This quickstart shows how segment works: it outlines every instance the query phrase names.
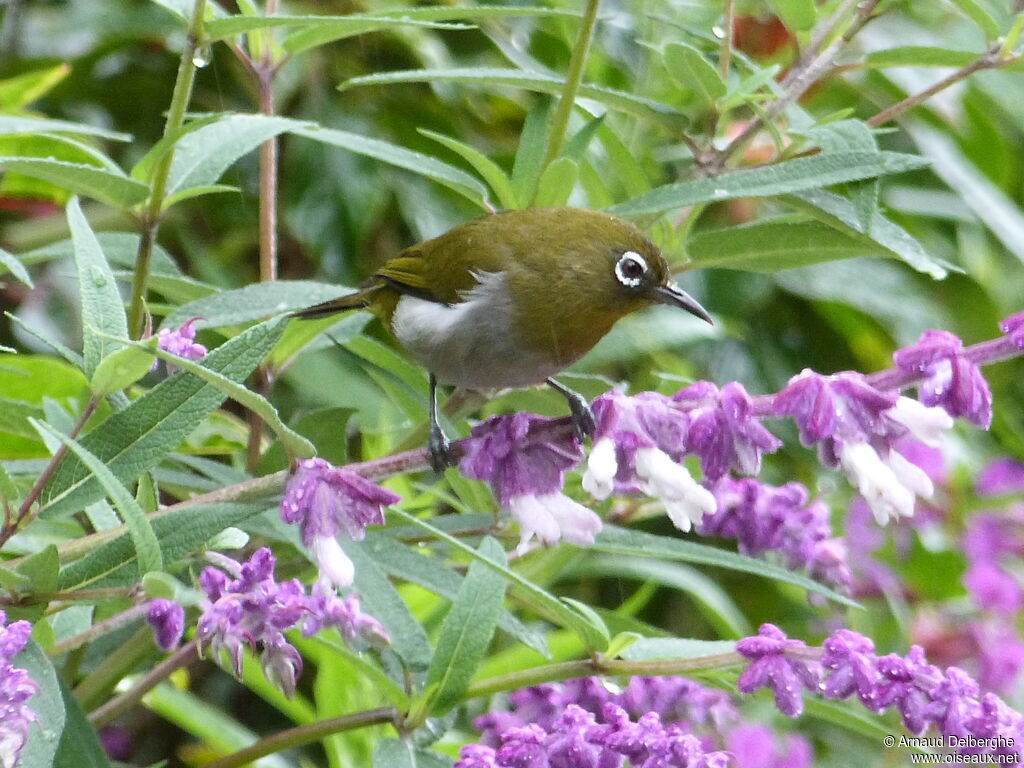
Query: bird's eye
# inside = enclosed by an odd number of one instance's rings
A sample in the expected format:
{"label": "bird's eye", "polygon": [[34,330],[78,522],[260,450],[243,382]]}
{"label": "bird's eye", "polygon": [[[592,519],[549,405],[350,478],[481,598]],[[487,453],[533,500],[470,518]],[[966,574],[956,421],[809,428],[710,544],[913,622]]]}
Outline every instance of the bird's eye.
{"label": "bird's eye", "polygon": [[620,257],[615,266],[615,274],[620,283],[625,286],[633,288],[639,286],[648,270],[648,266],[644,258],[637,253],[632,251],[627,251]]}

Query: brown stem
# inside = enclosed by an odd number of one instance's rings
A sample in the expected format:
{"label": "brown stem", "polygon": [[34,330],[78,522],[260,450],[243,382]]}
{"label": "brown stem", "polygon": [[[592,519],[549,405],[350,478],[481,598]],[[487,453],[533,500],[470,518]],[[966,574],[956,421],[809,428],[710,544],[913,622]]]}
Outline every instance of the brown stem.
{"label": "brown stem", "polygon": [[[45,468],[30,490],[28,494],[20,506],[13,523],[8,523],[6,514],[4,527],[0,531],[0,548],[17,532],[22,525],[30,522],[38,512],[30,514],[31,507],[39,497],[45,487],[56,471],[67,450],[67,446],[62,443],[56,450]],[[88,402],[69,432],[69,438],[75,439],[98,406],[98,398],[94,395]]]}
{"label": "brown stem", "polygon": [[924,90],[890,106],[867,120],[867,125],[877,127],[886,123],[974,73],[981,70],[998,68],[1019,60],[1020,55],[1008,56],[1002,55],[1000,44],[995,44],[983,55]]}
{"label": "brown stem", "polygon": [[88,718],[93,726],[102,726],[114,720],[137,704],[146,694],[178,669],[194,663],[199,657],[196,642],[190,641],[181,647],[170,656],[161,662],[134,684],[130,689],[106,702],[101,706],[89,713]]}

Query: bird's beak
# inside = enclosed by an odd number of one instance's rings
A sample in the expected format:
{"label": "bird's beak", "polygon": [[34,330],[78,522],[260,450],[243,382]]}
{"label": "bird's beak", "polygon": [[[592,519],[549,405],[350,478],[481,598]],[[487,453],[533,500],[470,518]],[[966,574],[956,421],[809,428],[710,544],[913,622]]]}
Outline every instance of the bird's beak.
{"label": "bird's beak", "polygon": [[712,325],[713,320],[706,310],[694,299],[684,291],[673,281],[669,281],[666,285],[657,287],[654,291],[653,299],[659,303],[681,308]]}

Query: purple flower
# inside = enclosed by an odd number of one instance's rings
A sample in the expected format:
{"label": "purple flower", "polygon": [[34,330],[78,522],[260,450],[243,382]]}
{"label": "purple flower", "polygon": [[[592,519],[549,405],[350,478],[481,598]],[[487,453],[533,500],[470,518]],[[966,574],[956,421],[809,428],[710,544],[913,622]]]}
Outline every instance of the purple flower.
{"label": "purple flower", "polygon": [[856,693],[864,705],[870,709],[878,709],[876,700],[877,688],[880,677],[875,665],[874,644],[870,639],[858,633],[844,629],[840,629],[823,643],[824,652],[821,666],[830,671],[821,692],[828,698],[845,699]]}
{"label": "purple flower", "polygon": [[929,330],[922,334],[917,344],[896,351],[892,357],[899,368],[924,374],[926,378],[918,385],[921,401],[926,405],[943,407],[952,417],[962,417],[983,428],[989,428],[992,416],[992,402],[990,390],[978,366],[962,355],[963,345],[960,339],[947,331]]}
{"label": "purple flower", "polygon": [[1000,322],[999,327],[1010,339],[1014,345],[1023,350],[1024,350],[1024,312],[1020,312],[1006,318]]}
{"label": "purple flower", "polygon": [[961,737],[970,734],[969,722],[979,714],[980,705],[978,700],[980,693],[977,682],[963,670],[957,667],[949,667],[946,671],[943,679],[931,693],[932,703],[929,707],[930,717],[944,734]]}
{"label": "purple flower", "polygon": [[979,661],[979,682],[982,688],[1000,693],[1010,693],[1016,689],[1024,663],[1024,644],[1012,622],[1002,621],[975,624],[970,628],[977,647]]}
{"label": "purple flower", "polygon": [[114,760],[124,762],[130,760],[135,749],[136,741],[131,731],[124,727],[112,726],[107,726],[100,729],[98,734],[101,745],[108,757]]}
{"label": "purple flower", "polygon": [[150,604],[147,616],[147,621],[154,631],[156,643],[162,650],[169,651],[175,648],[180,641],[184,630],[184,609],[174,601],[163,599],[154,599]]}
{"label": "purple flower", "polygon": [[31,625],[26,621],[17,621],[5,626],[6,614],[0,609],[0,767],[12,768],[19,760],[28,737],[30,723],[39,719],[26,703],[39,689],[38,684],[30,678],[26,670],[13,666],[12,660],[20,652],[27,642],[31,633]]}
{"label": "purple flower", "polygon": [[926,662],[922,648],[915,644],[905,658],[892,654],[879,658],[876,663],[881,679],[876,698],[879,707],[897,706],[905,726],[913,735],[920,735],[928,727],[930,720],[929,708],[931,701],[931,695],[942,681],[942,673],[935,667]]}
{"label": "purple flower", "polygon": [[497,764],[495,761],[495,750],[489,746],[474,744],[469,744],[462,747],[459,752],[460,759],[454,764],[453,768],[497,768]]}
{"label": "purple flower", "polygon": [[753,401],[739,382],[728,383],[720,391],[711,382],[699,382],[675,394],[672,400],[688,412],[689,422],[686,438],[687,449],[700,457],[704,476],[710,480],[717,480],[734,468],[742,475],[754,476],[760,472],[762,454],[774,452],[783,444],[754,418]]}
{"label": "purple flower", "polygon": [[714,495],[697,483],[681,461],[686,449],[686,435],[690,422],[685,412],[668,398],[652,392],[643,392],[631,398],[620,392],[612,391],[596,399],[593,408],[597,423],[593,446],[583,479],[583,487],[598,499],[607,498],[613,491],[628,492],[642,491],[660,500],[673,524],[685,533],[706,514],[715,512]]}
{"label": "purple flower", "polygon": [[982,608],[1013,616],[1024,604],[1024,595],[1016,578],[1002,568],[998,558],[1003,554],[1010,554],[1019,557],[1022,545],[1018,531],[1021,523],[1014,518],[991,514],[979,514],[971,519],[964,540],[964,551],[967,557],[969,567],[963,578],[964,586]]}
{"label": "purple flower", "polygon": [[340,533],[352,540],[364,539],[366,526],[372,524],[382,525],[385,521],[382,507],[396,503],[400,497],[355,473],[340,467],[333,466],[323,459],[315,458],[300,461],[297,470],[288,483],[281,504],[281,516],[286,523],[299,523],[302,541],[310,550],[320,569],[320,581],[335,588],[351,585],[354,575],[354,566],[337,541],[336,536]]}
{"label": "purple flower", "polygon": [[1021,588],[1015,578],[1001,569],[998,565],[992,562],[979,562],[972,565],[963,576],[963,585],[981,608],[1008,615],[1015,615],[1024,604]]}
{"label": "purple flower", "polygon": [[802,641],[790,639],[775,625],[767,623],[761,625],[758,636],[745,638],[737,642],[736,651],[752,661],[736,682],[738,690],[743,693],[752,693],[763,687],[772,688],[779,711],[791,717],[799,715],[804,708],[801,693],[802,686],[816,692],[820,689],[821,668],[817,662],[802,659],[794,653],[807,648]]}
{"label": "purple flower", "polygon": [[[196,332],[194,328],[194,323],[202,318],[194,317],[187,321],[177,329],[172,330],[165,328],[160,330],[157,335],[159,348],[177,356],[190,360],[200,359],[206,355],[208,351],[205,346],[194,342]],[[152,369],[157,369],[158,362],[154,361]],[[169,373],[173,366],[169,366]]]}
{"label": "purple flower", "polygon": [[308,604],[309,612],[302,631],[303,635],[308,637],[326,627],[334,627],[338,629],[349,646],[358,651],[370,647],[385,647],[390,644],[390,639],[386,630],[378,620],[368,614],[362,612],[359,598],[354,593],[341,598],[329,592],[324,592],[318,583],[313,588],[311,597]]}
{"label": "purple flower", "polygon": [[553,544],[562,538],[579,545],[590,545],[602,527],[601,520],[595,513],[561,493],[565,473],[577,465],[583,456],[579,440],[567,432],[556,438],[535,434],[551,420],[532,414],[517,413],[510,416],[493,417],[473,428],[471,436],[463,441],[464,455],[460,462],[460,471],[467,477],[489,483],[499,503],[521,525],[520,551],[524,551],[535,534],[543,544]]}
{"label": "purple flower", "polygon": [[984,468],[977,479],[977,490],[980,495],[989,496],[997,496],[1007,494],[1024,492],[1024,463],[1006,458],[1001,458],[993,461]]}
{"label": "purple flower", "polygon": [[733,754],[736,768],[813,768],[813,750],[807,740],[798,734],[790,734],[785,737],[785,745],[781,754],[777,747],[777,736],[773,730],[761,725],[750,724],[737,727],[728,734],[726,741],[727,749]]}

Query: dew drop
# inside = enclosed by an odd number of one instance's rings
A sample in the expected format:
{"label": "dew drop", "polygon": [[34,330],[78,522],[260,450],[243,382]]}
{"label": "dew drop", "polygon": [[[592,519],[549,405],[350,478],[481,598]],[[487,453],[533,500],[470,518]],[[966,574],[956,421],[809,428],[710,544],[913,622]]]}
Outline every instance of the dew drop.
{"label": "dew drop", "polygon": [[726,33],[724,28],[720,25],[716,25],[712,27],[712,32],[714,36],[720,39],[724,39]]}
{"label": "dew drop", "polygon": [[107,283],[107,279],[100,270],[94,269],[91,276],[93,284],[98,288],[104,287]]}
{"label": "dew drop", "polygon": [[197,48],[194,53],[192,59],[192,64],[198,68],[203,68],[209,65],[212,57],[211,48],[208,44]]}
{"label": "dew drop", "polygon": [[728,190],[720,188],[715,188],[712,193],[713,197],[718,198],[722,198],[728,196]]}

